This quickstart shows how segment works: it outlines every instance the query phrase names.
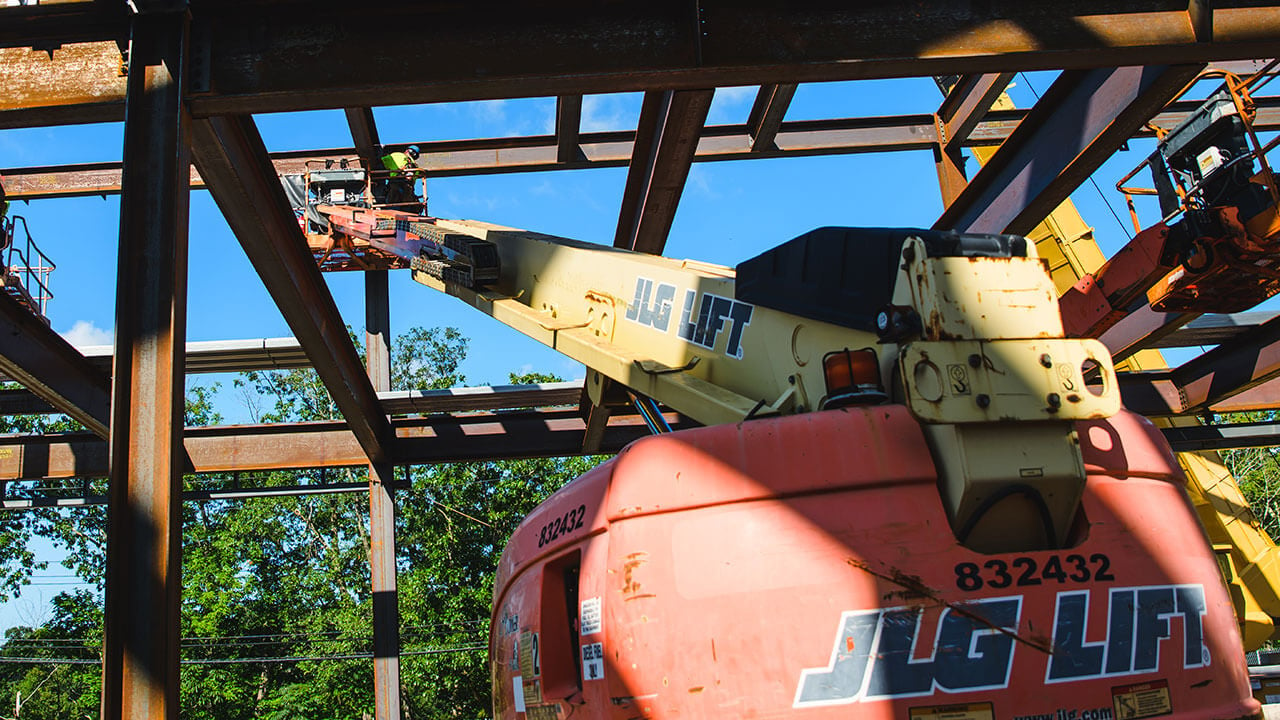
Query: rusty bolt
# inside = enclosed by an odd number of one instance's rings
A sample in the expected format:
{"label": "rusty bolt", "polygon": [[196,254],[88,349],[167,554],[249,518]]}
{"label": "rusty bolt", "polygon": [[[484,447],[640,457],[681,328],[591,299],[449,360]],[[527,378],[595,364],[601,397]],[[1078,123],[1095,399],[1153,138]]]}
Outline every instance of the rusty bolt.
{"label": "rusty bolt", "polygon": [[1051,368],[1053,364],[1051,356],[1047,353],[1043,353],[1039,358],[1041,365],[1047,368]]}
{"label": "rusty bolt", "polygon": [[1062,403],[1061,398],[1058,393],[1049,393],[1046,399],[1049,407],[1048,408],[1049,412],[1057,412]]}
{"label": "rusty bolt", "polygon": [[980,355],[976,354],[971,354],[968,358],[968,364],[973,368],[979,368],[981,364],[981,359]]}
{"label": "rusty bolt", "polygon": [[979,407],[984,409],[990,406],[991,401],[989,396],[985,394],[980,394],[975,397],[976,402]]}

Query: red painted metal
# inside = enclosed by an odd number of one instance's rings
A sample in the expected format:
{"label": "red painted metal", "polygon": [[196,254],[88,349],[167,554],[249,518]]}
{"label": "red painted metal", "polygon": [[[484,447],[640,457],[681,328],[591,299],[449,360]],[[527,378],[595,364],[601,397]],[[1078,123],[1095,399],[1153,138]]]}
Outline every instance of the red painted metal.
{"label": "red painted metal", "polygon": [[[544,502],[516,531],[499,566],[491,631],[495,717],[813,717],[918,718],[1109,717],[1136,693],[1184,718],[1256,717],[1232,609],[1216,564],[1181,486],[1181,473],[1155,427],[1132,413],[1078,426],[1089,477],[1074,545],[1060,550],[983,556],[955,542],[937,492],[935,471],[918,424],[899,406],[825,412],[666,434],[641,440]],[[1203,613],[1190,610],[1203,597]]]}

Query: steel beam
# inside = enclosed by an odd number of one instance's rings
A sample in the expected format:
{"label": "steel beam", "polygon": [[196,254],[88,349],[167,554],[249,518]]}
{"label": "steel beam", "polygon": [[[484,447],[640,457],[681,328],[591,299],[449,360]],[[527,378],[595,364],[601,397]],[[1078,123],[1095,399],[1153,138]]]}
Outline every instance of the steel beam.
{"label": "steel beam", "polygon": [[1125,374],[1121,376],[1121,388],[1127,406],[1136,411],[1149,415],[1199,414],[1229,398],[1280,376],[1280,318],[1275,318],[1239,335],[1216,348],[1169,371]]}
{"label": "steel beam", "polygon": [[[352,106],[724,86],[1003,71],[1243,59],[1273,55],[1280,24],[1272,5],[1216,4],[1209,12],[1214,35],[1208,40],[1194,32],[1187,7],[1163,0],[1114,0],[1081,6],[1046,0],[994,4],[947,0],[916,3],[909,14],[893,3],[828,3],[798,8],[782,3],[728,2],[691,5],[680,0],[604,5],[581,2],[508,7],[496,14],[486,5],[390,2],[362,10],[362,22],[352,23],[349,6],[323,4],[299,14],[292,5],[266,2],[203,5],[197,21],[209,48],[208,72],[191,104],[200,116]],[[439,29],[412,43],[385,43],[387,26]],[[306,47],[308,63],[297,63],[297,47]]]}
{"label": "steel beam", "polygon": [[1231,314],[1213,314],[1200,316],[1174,332],[1149,345],[1153,349],[1218,345],[1228,341],[1276,317],[1277,312],[1261,311],[1251,311]]}
{"label": "steel beam", "polygon": [[[935,149],[945,134],[940,132],[932,115],[907,115],[829,120],[784,122],[775,137],[773,148],[751,151],[752,138],[748,124],[705,127],[693,161],[698,162],[873,152]],[[423,153],[419,163],[434,177],[441,177],[625,166],[633,155],[634,131],[580,134],[577,156],[563,161],[558,136],[531,136],[417,143]],[[118,193],[120,164],[108,162],[58,166],[0,169],[10,199],[27,199],[105,195]],[[995,146],[1005,141],[1029,110],[990,111],[967,138],[964,146]],[[356,147],[271,153],[277,174],[302,172],[307,159],[358,162],[361,154]],[[1280,130],[1280,97],[1255,97],[1258,109],[1255,129],[1267,132]],[[1179,101],[1153,118],[1149,125],[1169,130],[1187,117],[1199,103]],[[193,167],[192,188],[203,188],[205,183]],[[1134,132],[1134,137],[1149,137],[1152,133],[1146,125]]]}
{"label": "steel beam", "polygon": [[781,127],[787,111],[798,87],[795,83],[761,85],[748,117],[747,125],[753,153],[776,148],[774,141]]}
{"label": "steel beam", "polygon": [[66,45],[50,52],[20,47],[0,48],[0,129],[19,127],[72,124],[124,120],[125,79],[121,49],[114,41]]}
{"label": "steel beam", "polygon": [[1154,116],[1202,69],[1203,65],[1133,67],[1063,72],[1023,121],[935,223],[934,228],[974,232],[1027,234],[1146,122]]}
{"label": "steel beam", "polygon": [[[438,390],[425,390],[378,392],[378,399],[383,412],[388,415],[421,415],[500,410],[572,406],[578,405],[583,387],[582,381],[486,387],[469,387]],[[60,412],[25,389],[0,390],[0,415],[49,414]],[[300,362],[292,367],[310,367],[302,357]],[[289,366],[264,366],[257,369],[278,369]],[[230,371],[240,368],[229,366],[220,371]]]}
{"label": "steel beam", "polygon": [[557,97],[556,116],[556,159],[558,163],[570,163],[579,161],[585,158],[579,145],[581,135],[580,130],[583,99],[582,95],[566,95]]}
{"label": "steel beam", "polygon": [[1098,338],[1105,345],[1115,361],[1119,362],[1131,356],[1142,349],[1155,346],[1174,333],[1180,328],[1200,316],[1200,313],[1185,313],[1156,311],[1148,304],[1132,311]]}
{"label": "steel beam", "polygon": [[[1204,10],[1194,25],[1187,5],[1158,0],[1119,0],[1076,9],[1052,0],[1030,0],[996,5],[949,0],[918,3],[908,15],[891,3],[832,3],[798,9],[783,4],[731,2],[692,6],[678,0],[608,6],[571,2],[515,8],[496,14],[484,5],[424,3],[391,0],[361,10],[361,22],[352,22],[349,5],[313,3],[305,14],[274,0],[199,4],[193,22],[201,64],[193,77],[192,110],[199,116],[397,104],[632,91],[1012,71],[1249,59],[1274,55],[1280,24],[1272,4],[1238,3]],[[48,45],[86,40],[82,19],[70,18],[35,32],[17,25],[9,26],[8,43]],[[386,43],[387,26],[433,28],[422,43]],[[79,78],[86,83],[104,83],[119,73],[100,68]],[[118,32],[93,20],[94,37]],[[76,121],[92,121],[90,112],[76,110]],[[306,47],[308,62],[298,63],[297,47]],[[80,104],[70,87],[62,93],[71,104]],[[122,105],[123,87],[111,94],[115,105]],[[1212,27],[1208,40],[1194,27]],[[13,70],[35,78],[28,67]]]}
{"label": "steel beam", "polygon": [[[396,421],[396,433],[404,442],[394,464],[406,465],[566,456],[618,452],[624,445],[649,433],[637,416],[614,416],[603,430],[601,446],[584,452],[582,445],[586,424],[576,409],[545,411],[525,411],[439,416]],[[194,473],[215,473],[356,466],[368,463],[362,449],[345,422],[329,422],[201,427],[187,428],[185,438]],[[107,444],[87,432],[41,436],[19,435],[0,436],[0,480],[99,477],[107,475]],[[672,425],[692,428],[691,422],[682,419]]]}
{"label": "steel beam", "polygon": [[629,168],[614,246],[661,255],[676,212],[715,90],[694,90],[689,91],[654,91],[646,93],[639,120],[637,135]]}
{"label": "steel beam", "polygon": [[1194,452],[1255,447],[1280,446],[1280,423],[1268,422],[1221,424],[1168,428],[1161,429],[1174,452]]}
{"label": "steel beam", "polygon": [[[387,463],[370,463],[369,468],[370,532],[370,563],[371,569],[375,717],[379,720],[399,720],[401,716],[399,615],[396,568],[395,511],[395,466]],[[387,270],[365,272],[366,363],[369,379],[376,391],[388,392],[391,388],[390,308]]]}
{"label": "steel beam", "polygon": [[941,140],[945,146],[958,146],[966,141],[996,100],[1005,90],[1015,73],[996,73],[970,74],[960,77],[948,92],[937,113],[940,122],[945,130],[945,137]]}
{"label": "steel beam", "polygon": [[189,126],[183,103],[186,70],[188,18],[185,13],[143,14],[133,19],[124,146],[125,165],[122,191],[116,311],[116,347],[110,432],[110,464],[101,714],[107,720],[144,717],[159,720],[178,719],[181,558],[180,488],[184,462],[183,436],[188,204]]}
{"label": "steel beam", "polygon": [[[751,151],[752,138],[748,124],[705,127],[693,162],[701,162],[871,152],[886,152],[935,149],[944,137],[929,114],[829,120],[784,122],[774,138],[773,148]],[[580,134],[577,154],[570,160],[561,159],[561,147],[558,136],[531,136],[417,143],[423,153],[419,163],[433,177],[443,177],[625,166],[633,155],[634,131]],[[58,166],[0,169],[9,198],[20,199],[109,195],[119,192],[119,163],[106,162]],[[989,112],[964,142],[966,147],[1000,145],[1029,111],[1022,109]],[[361,153],[356,147],[270,153],[277,174],[302,173],[306,159],[359,162]],[[1280,97],[1255,97],[1258,110],[1255,129],[1267,132],[1280,130]],[[1189,115],[1199,103],[1178,102],[1152,119],[1150,125],[1170,130]],[[203,188],[205,184],[193,167],[192,188]],[[1134,133],[1134,137],[1150,137],[1151,130],[1145,125]]]}
{"label": "steel beam", "polygon": [[578,405],[583,388],[583,380],[575,381],[522,385],[452,388],[448,389],[381,392],[377,395],[384,411],[393,415],[465,412],[484,410],[530,408]]}
{"label": "steel beam", "polygon": [[240,116],[201,120],[193,123],[193,157],[215,200],[296,337],[306,351],[324,385],[372,461],[381,463],[391,455],[392,430],[378,405],[376,395],[278,181],[252,119]]}
{"label": "steel beam", "polygon": [[[368,483],[317,483],[288,486],[238,487],[215,489],[186,490],[182,492],[182,502],[234,501],[261,498],[295,497],[308,495],[341,494],[368,492]],[[58,494],[33,497],[0,497],[0,510],[30,510],[34,509],[100,506],[108,503],[107,495],[85,494],[74,496]]]}
{"label": "steel beam", "polygon": [[50,2],[12,7],[0,7],[0,48],[17,47],[21,48],[54,49],[67,44],[100,40],[127,41],[129,34],[129,10],[126,4],[112,0],[79,0],[75,2]]}
{"label": "steel beam", "polygon": [[358,155],[362,164],[367,171],[382,170],[381,163],[382,150],[372,109],[368,107],[345,108],[345,113],[355,146],[355,151]]}
{"label": "steel beam", "polygon": [[17,381],[58,412],[68,415],[100,437],[107,438],[110,420],[111,395],[109,377],[28,309],[6,294],[0,292],[0,372]]}

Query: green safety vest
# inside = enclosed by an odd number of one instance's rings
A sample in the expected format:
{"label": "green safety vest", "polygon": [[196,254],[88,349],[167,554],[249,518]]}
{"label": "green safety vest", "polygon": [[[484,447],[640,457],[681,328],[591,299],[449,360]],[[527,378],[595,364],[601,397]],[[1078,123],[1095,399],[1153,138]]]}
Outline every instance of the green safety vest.
{"label": "green safety vest", "polygon": [[383,156],[382,161],[385,168],[390,171],[392,177],[397,177],[401,175],[405,169],[411,167],[416,168],[416,166],[406,153],[402,152],[396,152]]}

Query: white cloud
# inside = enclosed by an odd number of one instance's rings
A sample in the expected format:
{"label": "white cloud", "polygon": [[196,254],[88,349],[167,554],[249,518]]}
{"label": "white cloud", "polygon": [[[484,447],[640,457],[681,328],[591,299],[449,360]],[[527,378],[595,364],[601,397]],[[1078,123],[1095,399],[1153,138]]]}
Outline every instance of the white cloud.
{"label": "white cloud", "polygon": [[718,87],[714,94],[708,117],[708,124],[725,124],[745,122],[748,110],[758,90],[756,86]]}
{"label": "white cloud", "polygon": [[698,192],[712,199],[716,199],[720,197],[719,193],[714,190],[710,183],[708,170],[704,167],[696,164],[690,168],[688,179],[688,185]]}
{"label": "white cloud", "polygon": [[505,124],[507,117],[505,100],[499,99],[474,102],[468,106],[476,120],[481,123],[497,125]]}
{"label": "white cloud", "polygon": [[91,321],[79,320],[70,329],[60,334],[74,346],[112,345],[114,341],[114,331],[96,327]]}
{"label": "white cloud", "polygon": [[615,95],[586,95],[583,101],[581,121],[581,131],[586,133],[634,129],[636,122],[636,116],[631,113],[625,112],[622,101]]}

